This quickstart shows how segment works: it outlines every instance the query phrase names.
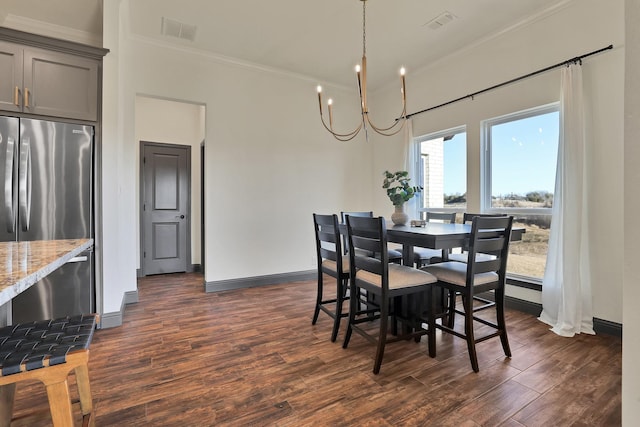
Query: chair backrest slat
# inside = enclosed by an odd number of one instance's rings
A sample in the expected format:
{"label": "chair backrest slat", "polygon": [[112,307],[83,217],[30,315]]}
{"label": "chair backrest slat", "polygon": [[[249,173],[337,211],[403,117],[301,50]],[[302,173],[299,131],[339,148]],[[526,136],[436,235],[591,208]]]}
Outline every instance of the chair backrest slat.
{"label": "chair backrest slat", "polygon": [[333,250],[321,247],[320,250],[320,257],[323,259],[327,259],[335,261],[337,261],[338,257],[335,250]]}
{"label": "chair backrest slat", "polygon": [[504,214],[489,214],[469,213],[465,212],[464,214],[463,212],[463,222],[464,224],[469,223],[471,223],[475,217],[505,217],[508,215]]}
{"label": "chair backrest slat", "polygon": [[493,237],[494,235],[484,237],[480,237],[476,242],[476,250],[477,252],[494,254],[501,251],[504,245],[504,236],[499,236]]}
{"label": "chair backrest slat", "polygon": [[456,213],[454,212],[451,213],[447,212],[430,212],[430,211],[426,213],[426,222],[435,221],[440,221],[444,223],[455,223],[456,217]]}
{"label": "chair backrest slat", "polygon": [[346,223],[346,216],[351,215],[351,216],[364,217],[368,217],[372,218],[373,216],[373,211],[354,211],[350,212],[346,211],[342,211],[341,213],[341,217],[342,223]]}

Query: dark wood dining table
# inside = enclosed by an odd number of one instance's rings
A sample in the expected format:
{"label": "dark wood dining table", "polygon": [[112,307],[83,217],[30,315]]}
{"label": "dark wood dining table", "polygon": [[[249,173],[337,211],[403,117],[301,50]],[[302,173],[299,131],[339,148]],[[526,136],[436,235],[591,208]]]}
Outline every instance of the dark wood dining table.
{"label": "dark wood dining table", "polygon": [[[394,243],[402,244],[403,261],[403,265],[414,266],[414,246],[423,247],[433,249],[443,249],[443,260],[447,259],[449,249],[459,248],[464,246],[465,242],[471,236],[471,224],[446,223],[428,222],[423,226],[417,227],[406,225],[395,225],[391,222],[387,220],[386,224],[388,241]],[[524,227],[518,226],[514,226],[512,230],[511,241],[517,241],[522,240],[522,236],[525,232]],[[347,234],[346,224],[340,224],[340,231],[345,237]]]}
{"label": "dark wood dining table", "polygon": [[[423,226],[419,227],[414,227],[406,225],[395,225],[391,222],[387,222],[387,237],[389,242],[402,244],[403,260],[404,265],[414,266],[414,246],[423,247],[433,249],[443,249],[443,260],[446,260],[448,255],[448,249],[459,248],[464,246],[465,242],[471,236],[471,224],[446,223],[428,222]],[[524,227],[516,226],[512,230],[511,241],[520,241],[525,230]]]}

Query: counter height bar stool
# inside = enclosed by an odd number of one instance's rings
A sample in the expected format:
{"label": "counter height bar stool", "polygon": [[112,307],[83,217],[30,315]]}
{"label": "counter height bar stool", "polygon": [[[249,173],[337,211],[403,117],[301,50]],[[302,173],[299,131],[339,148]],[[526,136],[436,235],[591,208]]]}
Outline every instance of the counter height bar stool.
{"label": "counter height bar stool", "polygon": [[[463,314],[465,321],[464,333],[460,333],[448,325],[436,325],[432,322],[437,328],[466,340],[471,364],[474,371],[478,373],[479,369],[475,344],[494,337],[500,337],[504,352],[507,357],[512,357],[508,341],[504,313],[504,301],[507,259],[512,226],[513,217],[477,217],[473,218],[471,236],[468,248],[469,254],[468,263],[452,261],[428,265],[422,269],[432,274],[439,280],[434,285],[462,295],[463,311],[456,310],[450,315]],[[487,320],[474,315],[478,310],[473,308],[474,294],[481,292],[485,292],[493,290],[495,295],[496,323]],[[495,331],[479,338],[475,338],[474,329],[474,321],[490,326]],[[495,258],[491,259],[475,256],[480,253],[489,254]]]}
{"label": "counter height bar stool", "polygon": [[[342,312],[343,304],[347,294],[349,275],[349,257],[342,254],[342,239],[338,226],[337,215],[325,215],[313,214],[316,242],[317,272],[317,295],[312,324],[315,325],[321,310],[333,318],[333,327],[330,340],[335,343],[338,333],[341,319],[348,315]],[[336,279],[335,297],[324,299],[324,278],[326,274]],[[333,305],[334,310],[330,310]]]}
{"label": "counter height bar stool", "polygon": [[[503,214],[487,214],[469,213],[465,212],[463,215],[463,224],[471,224],[474,217],[503,217],[507,215]],[[449,260],[467,263],[469,255],[468,246],[467,244],[463,249],[462,253],[454,253],[449,255]],[[479,311],[493,306],[495,302],[477,295],[475,295],[473,299],[480,302],[484,305],[478,306],[474,306],[474,311]],[[476,253],[475,257],[480,260],[485,261],[495,259],[496,257],[490,254],[482,253]],[[456,300],[456,296],[454,293],[450,298],[450,309],[452,312],[455,308]],[[454,324],[454,316],[449,318],[449,327],[453,328]]]}
{"label": "counter height bar stool", "polygon": [[[411,338],[417,339],[423,335],[428,334],[429,353],[435,355],[435,340],[434,315],[428,318],[428,328],[424,330],[420,308],[409,311],[399,309],[400,297],[405,297],[408,306],[413,302],[419,302],[425,292],[432,292],[432,285],[437,279],[430,274],[411,267],[388,262],[387,239],[385,221],[382,217],[375,218],[351,216],[347,216],[347,226],[349,247],[353,249],[349,251],[350,279],[350,295],[358,295],[362,288],[369,294],[375,295],[379,305],[379,328],[377,334],[368,332],[370,328],[360,327],[361,323],[372,321],[369,315],[358,310],[358,305],[355,299],[350,300],[349,320],[343,346],[347,349],[353,330],[377,345],[373,373],[378,375],[382,362],[386,343],[404,340]],[[387,337],[389,316],[393,315],[395,325],[396,319],[404,323],[403,334]],[[381,255],[380,259],[366,255],[373,252]],[[393,306],[393,313],[389,311]]]}
{"label": "counter height bar stool", "polygon": [[[403,257],[402,254],[402,250],[392,248],[388,248],[388,260],[393,263],[402,264]],[[346,224],[346,216],[352,215],[350,216],[366,217],[373,218],[373,211],[362,211],[346,212],[342,211],[341,214],[341,220],[343,224]],[[345,243],[344,248],[346,254],[348,251],[348,243],[345,238]],[[373,254],[374,256],[379,257],[379,254]]]}
{"label": "counter height bar stool", "polygon": [[[439,250],[419,247],[414,247],[414,261],[416,268],[420,269],[424,265],[431,263],[431,258],[436,258],[439,260],[446,258],[444,252],[446,249]],[[444,223],[455,223],[456,213],[454,212],[449,213],[447,212],[426,212],[426,222],[434,222],[438,221]]]}
{"label": "counter height bar stool", "polygon": [[67,379],[70,371],[74,370],[79,394],[81,412],[83,416],[83,425],[93,426],[95,421],[92,415],[93,410],[88,371],[89,347],[95,329],[97,318],[97,314],[88,314],[43,321],[18,324],[0,328],[0,367],[2,371],[0,378],[0,426],[10,426],[16,383],[29,380],[38,380],[45,384],[48,397],[51,416],[54,427],[68,427],[73,425],[73,415]]}

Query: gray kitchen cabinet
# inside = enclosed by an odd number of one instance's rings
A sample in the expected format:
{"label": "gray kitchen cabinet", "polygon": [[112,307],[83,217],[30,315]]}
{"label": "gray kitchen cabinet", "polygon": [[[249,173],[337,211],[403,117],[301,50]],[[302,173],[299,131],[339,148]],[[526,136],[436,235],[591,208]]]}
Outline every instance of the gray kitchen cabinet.
{"label": "gray kitchen cabinet", "polygon": [[93,121],[97,121],[99,63],[92,59],[64,53],[0,41],[0,73],[3,77],[0,81],[0,110],[13,111],[46,116]]}
{"label": "gray kitchen cabinet", "polygon": [[23,62],[23,47],[12,43],[8,43],[0,41],[0,76],[3,76],[0,79],[0,110],[11,111],[22,111],[17,88],[22,88]]}

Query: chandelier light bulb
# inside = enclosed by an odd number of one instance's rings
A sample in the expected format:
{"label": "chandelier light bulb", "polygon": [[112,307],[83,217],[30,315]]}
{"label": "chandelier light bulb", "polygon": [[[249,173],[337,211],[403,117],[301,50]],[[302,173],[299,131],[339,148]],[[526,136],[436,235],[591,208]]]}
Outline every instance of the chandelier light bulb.
{"label": "chandelier light bulb", "polygon": [[319,95],[322,91],[322,86],[318,85],[317,88],[317,93],[319,93]]}
{"label": "chandelier light bulb", "polygon": [[356,73],[360,73],[361,69],[360,65],[359,64],[355,66],[355,71]]}
{"label": "chandelier light bulb", "polygon": [[329,107],[330,106],[333,104],[333,100],[330,98],[329,98],[327,104],[328,102]]}
{"label": "chandelier light bulb", "polygon": [[403,76],[405,75],[405,71],[406,71],[404,67],[401,67],[400,70],[400,75]]}

